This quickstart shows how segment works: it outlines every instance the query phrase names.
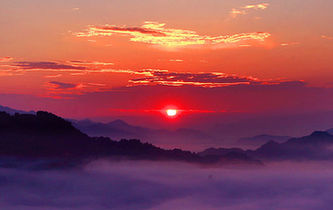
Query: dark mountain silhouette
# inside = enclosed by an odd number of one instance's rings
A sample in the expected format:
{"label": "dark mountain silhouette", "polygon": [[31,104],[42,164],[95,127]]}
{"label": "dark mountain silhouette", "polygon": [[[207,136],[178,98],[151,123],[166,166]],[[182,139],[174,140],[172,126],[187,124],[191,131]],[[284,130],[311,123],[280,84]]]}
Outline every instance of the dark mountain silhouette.
{"label": "dark mountain silhouette", "polygon": [[[147,143],[143,143],[138,140],[128,140],[114,141],[106,137],[90,137],[76,128],[68,121],[48,112],[39,111],[35,114],[17,114],[11,115],[5,112],[0,112],[0,157],[34,158],[35,159],[42,158],[67,160],[87,160],[99,158],[127,159],[134,160],[163,160],[184,161],[192,163],[209,164],[227,164],[229,160],[233,162],[237,161],[243,163],[260,164],[260,162],[242,157],[238,157],[232,154],[227,154],[224,156],[201,156],[195,153],[178,149],[166,150]],[[116,124],[123,124],[119,120]]]}
{"label": "dark mountain silhouette", "polygon": [[[333,136],[328,132],[318,131],[314,132],[310,135],[299,138],[291,138],[285,142],[281,143],[270,141],[261,146],[255,150],[244,150],[237,148],[226,149],[224,148],[211,148],[199,153],[195,153],[178,149],[162,149],[151,144],[145,143],[135,139],[127,140],[114,141],[107,137],[90,137],[72,125],[72,123],[50,113],[40,111],[35,114],[21,114],[17,113],[13,115],[4,112],[0,112],[0,157],[38,158],[73,159],[81,160],[101,158],[126,159],[139,160],[174,160],[205,164],[233,163],[238,162],[249,164],[260,164],[256,159],[263,160],[333,160]],[[130,134],[145,131],[146,128],[132,126],[121,120],[117,120],[107,124],[103,124],[108,130],[111,126],[116,131],[123,133],[123,128]],[[179,129],[178,132],[190,136],[189,133],[195,135],[195,130]],[[96,126],[96,123],[89,121],[82,121],[81,124],[87,126]],[[164,132],[156,129],[155,132]],[[99,124],[97,127],[102,128]]]}
{"label": "dark mountain silhouette", "polygon": [[283,143],[279,143],[271,141],[263,145],[257,149],[253,151],[249,151],[245,152],[250,156],[262,159],[269,160],[328,160],[333,159],[333,136],[327,132],[321,131],[314,131],[311,135],[298,138],[290,138],[287,142]]}
{"label": "dark mountain silhouette", "polygon": [[152,129],[138,126],[134,126],[129,124],[124,121],[120,120],[116,120],[108,123],[104,123],[94,122],[90,120],[86,120],[78,121],[72,120],[74,126],[83,132],[91,136],[106,136],[117,140],[125,138],[128,139],[137,138],[165,148],[170,148],[170,144],[174,147],[189,148],[187,149],[195,150],[205,148],[213,144],[214,146],[218,140],[216,138],[198,130],[185,128],[182,128],[172,131],[164,129]]}
{"label": "dark mountain silhouette", "polygon": [[243,146],[249,148],[256,148],[270,141],[274,141],[280,143],[282,143],[293,137],[287,136],[283,136],[265,135],[258,135],[256,136],[244,138],[239,139],[238,143]]}

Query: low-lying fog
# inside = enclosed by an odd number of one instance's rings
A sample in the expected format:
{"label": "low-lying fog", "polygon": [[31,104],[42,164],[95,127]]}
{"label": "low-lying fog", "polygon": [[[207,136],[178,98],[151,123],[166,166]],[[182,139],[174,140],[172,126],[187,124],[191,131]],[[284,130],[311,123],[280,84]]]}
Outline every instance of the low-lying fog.
{"label": "low-lying fog", "polygon": [[266,167],[253,169],[227,168],[204,168],[192,165],[180,163],[152,162],[118,162],[96,161],[89,164],[82,169],[68,170],[50,170],[36,171],[20,169],[0,169],[0,208],[8,210],[15,209],[34,210],[57,209],[132,209],[223,209],[330,209],[333,205],[333,164],[320,162],[316,163],[290,163],[270,164]]}

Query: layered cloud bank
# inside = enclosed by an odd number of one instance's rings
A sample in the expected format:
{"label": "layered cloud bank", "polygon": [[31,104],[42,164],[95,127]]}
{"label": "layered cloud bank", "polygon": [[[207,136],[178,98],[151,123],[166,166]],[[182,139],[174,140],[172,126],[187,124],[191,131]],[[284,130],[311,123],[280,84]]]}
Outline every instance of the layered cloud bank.
{"label": "layered cloud bank", "polygon": [[[212,88],[232,86],[243,85],[248,86],[275,85],[286,84],[292,82],[296,82],[303,83],[300,81],[291,81],[280,79],[261,79],[251,76],[247,76],[217,72],[178,72],[161,69],[124,69],[114,68],[114,63],[110,62],[88,61],[82,61],[78,60],[70,61],[14,61],[3,58],[4,62],[0,67],[5,69],[2,76],[18,77],[23,76],[27,77],[33,74],[38,74],[45,83],[39,90],[47,89],[42,94],[49,97],[61,98],[61,94],[69,96],[94,92],[104,92],[114,90],[112,77],[119,74],[128,76],[128,81],[123,81],[123,87],[140,86],[172,86],[176,87],[187,86],[208,88]],[[102,81],[95,80],[97,74],[104,75],[103,78],[108,77],[110,81]],[[78,77],[80,81],[84,80],[86,82],[73,82],[73,80],[77,81]]]}
{"label": "layered cloud bank", "polygon": [[198,168],[190,165],[170,163],[131,162],[111,163],[104,161],[98,161],[86,166],[84,170],[68,171],[32,171],[5,169],[0,169],[1,186],[0,191],[2,195],[0,199],[0,205],[7,210],[16,209],[28,210],[43,209],[132,209],[136,210],[149,209],[231,209],[328,209],[333,205],[330,196],[333,192],[332,170],[324,168],[331,166],[322,163],[305,165],[293,163],[263,169],[243,170],[230,169]]}
{"label": "layered cloud bank", "polygon": [[[207,113],[236,112],[251,113],[274,112],[308,112],[327,111],[331,110],[333,90],[329,87],[314,87],[301,80],[291,80],[280,78],[271,79],[239,74],[224,73],[217,71],[208,72],[194,71],[178,71],[165,69],[151,68],[132,69],[120,68],[113,62],[94,60],[40,61],[27,61],[10,58],[3,58],[0,64],[0,73],[2,94],[0,98],[4,105],[26,110],[39,109],[49,110],[65,117],[79,117],[104,116],[130,114],[143,114],[143,110],[159,110],[168,105],[173,105],[183,110],[199,110],[195,113]],[[130,101],[136,100],[135,105]],[[137,112],[130,112],[130,110],[137,110]]]}

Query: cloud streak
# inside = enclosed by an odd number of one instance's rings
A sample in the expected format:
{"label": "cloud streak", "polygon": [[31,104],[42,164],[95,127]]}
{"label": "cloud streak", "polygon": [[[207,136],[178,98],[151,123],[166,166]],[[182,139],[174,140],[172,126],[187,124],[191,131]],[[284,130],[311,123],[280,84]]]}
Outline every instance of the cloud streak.
{"label": "cloud streak", "polygon": [[324,39],[329,40],[333,40],[333,36],[322,35],[321,38]]}
{"label": "cloud streak", "polygon": [[249,10],[264,10],[268,8],[269,4],[267,3],[261,3],[259,4],[252,4],[244,6],[238,9],[234,8],[232,9],[230,13],[233,18],[234,18],[240,15],[245,15],[249,13]]}
{"label": "cloud streak", "polygon": [[201,35],[194,31],[181,29],[167,28],[165,23],[147,21],[140,27],[122,27],[110,25],[98,26],[89,26],[85,32],[74,33],[76,37],[86,37],[109,36],[118,35],[129,36],[131,42],[138,42],[155,45],[168,48],[179,48],[195,46],[201,46],[213,48],[215,47],[219,48],[234,47],[238,47],[239,44],[250,41],[256,41],[263,42],[267,38],[271,36],[271,34],[266,32],[258,32],[242,33],[231,35],[221,35],[217,36]]}
{"label": "cloud streak", "polygon": [[155,85],[178,86],[196,86],[209,88],[218,87],[222,87],[236,85],[257,85],[278,84],[282,81],[261,80],[250,76],[239,76],[234,74],[216,73],[192,73],[188,72],[182,73],[177,72],[159,71],[155,70],[155,71],[148,70],[146,75],[146,77],[131,79],[128,83],[133,86],[140,85]]}
{"label": "cloud streak", "polygon": [[[51,81],[43,81],[45,92],[42,96],[58,98],[67,98],[77,95],[81,95],[94,92],[106,92],[114,90],[120,87],[147,86],[159,86],[180,87],[185,86],[189,87],[212,88],[218,88],[232,86],[248,86],[281,85],[286,85],[289,81],[278,79],[261,79],[250,76],[246,76],[233,74],[229,74],[217,72],[173,72],[162,69],[143,69],[139,70],[131,69],[123,69],[111,68],[114,64],[110,62],[88,61],[77,61],[51,62],[47,61],[39,62],[32,62],[26,61],[5,63],[12,69],[2,70],[0,76],[13,76],[22,75],[33,72],[41,72],[41,77],[53,80]],[[89,74],[101,74],[107,76],[118,74],[127,74],[128,80],[123,82],[120,86],[114,86],[110,83],[106,82],[99,76],[88,77]],[[67,77],[81,77],[85,79],[84,83],[73,82]],[[54,81],[56,78],[62,78],[71,82]],[[175,59],[170,62],[180,62],[184,60]],[[305,84],[300,81],[292,81],[296,84]]]}
{"label": "cloud streak", "polygon": [[0,57],[0,62],[8,62],[14,59],[11,57],[7,57],[9,56],[5,57]]}
{"label": "cloud streak", "polygon": [[83,70],[87,68],[81,66],[69,65],[53,62],[31,62],[23,61],[21,62],[15,62],[14,66],[15,65],[23,69],[68,69]]}
{"label": "cloud streak", "polygon": [[[39,61],[35,62],[27,61],[9,62],[10,60],[7,61],[3,61],[7,64],[0,64],[0,68],[5,68],[13,73],[18,73],[22,74],[28,71],[31,72],[37,71],[42,72],[42,71],[47,72],[71,72],[74,74],[85,74],[91,72],[99,72],[99,71],[103,72],[104,69],[108,69],[115,64],[110,62],[90,61],[79,61],[81,60],[73,61],[64,61],[60,62],[46,61]],[[57,74],[55,75],[46,75],[45,78],[59,77],[63,75]]]}
{"label": "cloud streak", "polygon": [[[26,72],[32,72],[41,71],[47,73],[43,78],[57,78],[66,76],[65,72],[70,76],[82,76],[93,73],[104,74],[110,74],[114,73],[119,74],[127,74],[131,76],[127,86],[144,86],[149,85],[176,86],[194,86],[207,88],[222,87],[240,85],[271,85],[284,83],[287,81],[277,80],[263,80],[250,76],[244,76],[233,74],[229,74],[217,72],[201,72],[197,73],[187,72],[171,72],[167,70],[159,69],[144,69],[138,70],[109,68],[115,64],[109,62],[87,61],[47,62],[49,61],[39,62],[35,62],[22,61],[10,64],[6,64],[13,68],[2,73],[2,76],[22,75]],[[96,89],[106,89],[106,86],[111,88],[110,84],[96,85],[72,85],[64,83],[51,81],[47,83],[48,90],[59,93],[62,91],[68,93],[68,90],[82,90],[94,87]],[[171,60],[171,62],[181,62],[184,60],[177,59]],[[91,81],[91,84],[98,84],[98,81]],[[54,74],[49,74],[50,72],[54,72]]]}
{"label": "cloud streak", "polygon": [[47,93],[43,96],[45,97],[56,98],[54,99],[69,98],[75,95],[80,95],[91,92],[98,92],[103,91],[106,85],[105,84],[97,83],[70,83],[55,81],[50,81],[46,83]]}
{"label": "cloud streak", "polygon": [[54,87],[54,89],[70,89],[79,88],[80,86],[80,84],[64,83],[62,82],[52,81],[48,83]]}

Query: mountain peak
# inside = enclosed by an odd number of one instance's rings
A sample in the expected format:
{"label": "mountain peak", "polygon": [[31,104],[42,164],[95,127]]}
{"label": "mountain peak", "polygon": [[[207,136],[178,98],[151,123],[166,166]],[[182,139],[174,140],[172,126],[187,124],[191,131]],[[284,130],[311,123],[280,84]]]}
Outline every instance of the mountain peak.
{"label": "mountain peak", "polygon": [[107,123],[110,125],[124,126],[128,126],[130,125],[126,122],[122,120],[118,119],[116,120],[115,120],[111,122]]}
{"label": "mountain peak", "polygon": [[333,135],[333,128],[329,129],[325,131],[327,132],[332,135]]}
{"label": "mountain peak", "polygon": [[309,136],[314,137],[331,137],[333,136],[329,133],[325,131],[315,131]]}
{"label": "mountain peak", "polygon": [[5,112],[11,115],[14,115],[15,113],[26,114],[35,114],[35,112],[33,111],[26,111],[13,109],[9,107],[0,105],[0,111]]}

